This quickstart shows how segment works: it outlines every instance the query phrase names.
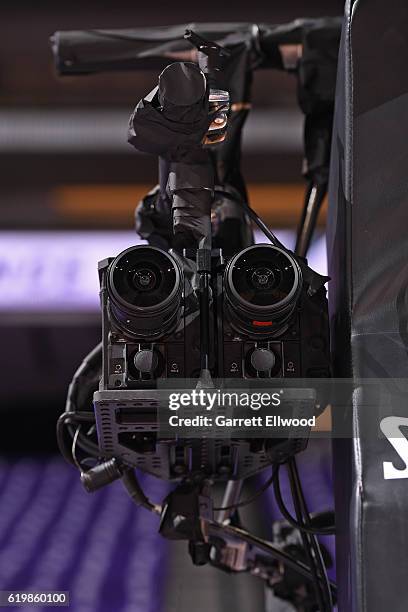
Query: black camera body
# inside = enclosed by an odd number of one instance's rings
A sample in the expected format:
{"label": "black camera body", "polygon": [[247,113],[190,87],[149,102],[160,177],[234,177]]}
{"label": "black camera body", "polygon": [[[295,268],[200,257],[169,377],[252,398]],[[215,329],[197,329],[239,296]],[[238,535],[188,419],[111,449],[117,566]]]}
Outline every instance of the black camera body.
{"label": "black camera body", "polygon": [[[200,67],[190,62],[172,63],[160,74],[157,87],[140,101],[130,119],[128,141],[140,151],[157,154],[160,158],[160,201],[171,205],[171,215],[161,217],[173,238],[162,251],[154,232],[147,236],[151,245],[131,247],[113,259],[104,260],[99,266],[103,320],[102,375],[100,389],[93,397],[99,446],[102,456],[117,458],[121,464],[135,467],[167,480],[193,478],[216,480],[242,480],[273,463],[285,461],[306,446],[310,430],[294,430],[279,438],[250,438],[248,431],[193,438],[161,428],[163,388],[183,388],[183,382],[198,389],[246,385],[252,389],[267,388],[287,379],[329,376],[329,340],[325,278],[312,271],[303,259],[290,252],[264,226],[264,232],[273,244],[239,246],[234,250],[213,240],[212,205],[219,195],[260,224],[259,219],[233,187],[215,182],[219,178],[210,153],[211,146],[225,139],[229,109],[229,93],[211,86],[216,83],[221,57],[230,53],[190,32],[185,34],[198,50]],[[292,414],[305,414],[304,402],[316,413],[315,403],[308,395],[307,402],[293,383],[285,392],[286,408]],[[161,224],[160,237],[165,233]]]}
{"label": "black camera body", "polygon": [[[230,259],[222,276],[221,292],[223,296],[223,332],[222,377],[229,378],[257,379],[264,378],[313,378],[330,376],[329,336],[326,291],[323,285],[311,296],[297,259],[288,251],[272,245],[257,245],[248,248]],[[285,297],[277,296],[274,310],[262,299],[253,298],[248,302],[248,283],[254,283],[262,297],[268,293],[267,283],[281,283]],[[271,267],[275,277],[265,278],[268,269],[268,261],[263,268],[263,259],[267,261],[268,251],[274,254]],[[276,278],[283,270],[289,278]]]}
{"label": "black camera body", "polygon": [[[206,475],[214,479],[242,479],[265,468],[269,463],[285,460],[306,446],[307,436],[276,440],[254,439],[168,439],[160,437],[158,429],[159,391],[160,381],[168,380],[200,379],[200,310],[195,251],[166,252],[152,246],[136,246],[128,249],[113,259],[104,260],[99,267],[103,317],[103,372],[100,390],[94,394],[94,402],[99,444],[104,456],[118,457],[124,462],[165,479],[172,480],[202,471],[202,452],[206,454]],[[329,337],[325,277],[320,277],[320,288],[312,290],[304,270],[311,270],[288,250],[269,244],[251,246],[226,261],[220,249],[213,249],[211,259],[210,303],[208,326],[210,330],[209,370],[212,378],[263,386],[289,378],[329,377],[330,373]]]}
{"label": "black camera body", "polygon": [[[176,378],[196,378],[200,371],[200,348],[199,303],[193,287],[194,273],[194,262],[173,252],[169,253],[148,245],[128,248],[115,259],[110,259],[100,262],[99,269],[101,288],[106,287],[107,299],[103,315],[107,323],[107,340],[103,356],[107,374],[106,389],[151,389],[156,388],[157,379]],[[147,253],[150,257],[149,262],[142,263],[139,269],[131,272],[134,295],[131,303],[121,296],[115,285],[115,274],[121,274],[124,265],[132,265],[128,258],[129,254],[142,260]],[[155,291],[154,285],[160,273],[162,285],[154,298],[149,299],[149,282],[152,283],[150,290]],[[157,262],[163,266],[160,271],[156,266]],[[148,286],[140,286],[144,281]]]}

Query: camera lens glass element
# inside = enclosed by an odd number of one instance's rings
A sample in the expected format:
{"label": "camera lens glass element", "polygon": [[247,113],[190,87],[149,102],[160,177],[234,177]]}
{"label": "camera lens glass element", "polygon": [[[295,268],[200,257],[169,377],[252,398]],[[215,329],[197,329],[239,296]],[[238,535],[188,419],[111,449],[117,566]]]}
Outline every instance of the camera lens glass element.
{"label": "camera lens glass element", "polygon": [[266,290],[271,288],[274,284],[275,278],[273,271],[269,268],[261,268],[257,267],[252,273],[251,280],[252,285],[259,290]]}
{"label": "camera lens glass element", "polygon": [[266,247],[257,247],[242,253],[234,263],[231,276],[232,285],[239,297],[249,303],[259,306],[272,306],[281,302],[289,296],[296,283],[296,270],[292,262],[285,253],[265,246]]}
{"label": "camera lens glass element", "polygon": [[158,333],[159,329],[173,320],[175,314],[179,307],[181,296],[181,276],[179,266],[172,256],[158,248],[147,246],[137,246],[128,249],[120,254],[111,264],[108,276],[108,290],[111,300],[111,308],[117,321],[123,324],[126,329],[134,333],[147,334],[149,330],[153,333]]}
{"label": "camera lens glass element", "polygon": [[[228,264],[225,275],[226,300],[233,324],[241,330],[249,331],[258,335],[270,333],[282,330],[282,326],[292,314],[301,290],[302,284],[301,271],[294,257],[288,252],[273,245],[257,245],[248,248],[235,256]],[[270,322],[270,330],[266,329]]]}
{"label": "camera lens glass element", "polygon": [[123,254],[117,258],[116,264],[112,268],[111,281],[114,288],[123,301],[137,307],[147,307],[156,306],[164,301],[170,296],[176,285],[177,271],[174,263],[165,252],[149,247],[142,247]]}
{"label": "camera lens glass element", "polygon": [[144,268],[146,269],[136,270],[133,278],[133,282],[136,288],[140,291],[151,291],[157,284],[157,277],[154,271],[150,269]]}

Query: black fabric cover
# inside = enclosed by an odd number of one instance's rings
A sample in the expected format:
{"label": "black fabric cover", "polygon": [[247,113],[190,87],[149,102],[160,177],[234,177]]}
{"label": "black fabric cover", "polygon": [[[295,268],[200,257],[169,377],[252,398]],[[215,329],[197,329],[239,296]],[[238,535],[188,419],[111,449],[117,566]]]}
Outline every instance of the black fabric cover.
{"label": "black fabric cover", "polygon": [[[178,25],[143,28],[99,30],[56,31],[51,38],[51,43],[57,71],[61,74],[75,74],[101,72],[109,70],[161,69],[172,61],[195,61],[196,53],[189,42],[183,39],[186,30],[191,30],[203,37],[226,47],[231,53],[230,60],[226,61],[227,72],[229,66],[235,63],[234,54],[244,45],[251,51],[251,62],[248,69],[270,68],[285,69],[279,45],[302,44],[306,46],[310,55],[323,34],[327,44],[328,56],[332,55],[332,42],[338,38],[338,32],[341,26],[341,18],[324,17],[320,19],[298,19],[287,24],[221,23],[189,23]],[[232,101],[246,99],[240,79],[229,89]],[[323,61],[319,68],[313,65],[314,78],[321,79],[328,61]],[[304,66],[307,80],[308,67]]]}
{"label": "black fabric cover", "polygon": [[[408,417],[408,402],[398,379],[406,378],[408,370],[407,313],[408,248],[408,6],[405,0],[348,0],[339,57],[336,108],[332,147],[329,206],[328,249],[330,284],[330,314],[335,377],[386,379],[386,399],[373,410],[364,410],[365,394],[361,389],[355,393],[352,408],[335,416],[335,428],[347,426],[351,437],[334,441],[334,455],[337,537],[337,568],[339,587],[339,611],[344,612],[401,612],[408,609],[408,481],[404,463],[382,432],[381,423],[384,417]],[[388,462],[401,471],[392,479],[385,479],[384,462]]]}
{"label": "black fabric cover", "polygon": [[205,77],[196,64],[189,62],[174,62],[165,68],[159,76],[159,85],[139,102],[130,118],[128,136],[128,142],[140,151],[160,156],[170,161],[201,161],[203,156],[202,149],[202,142],[211,121],[208,109],[208,92]]}

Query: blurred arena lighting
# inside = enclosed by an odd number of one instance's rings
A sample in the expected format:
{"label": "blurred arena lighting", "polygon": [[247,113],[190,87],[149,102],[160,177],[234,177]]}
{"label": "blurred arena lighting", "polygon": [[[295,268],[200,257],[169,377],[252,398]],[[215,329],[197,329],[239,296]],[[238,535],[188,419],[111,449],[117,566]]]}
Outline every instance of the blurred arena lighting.
{"label": "blurred arena lighting", "polygon": [[[110,256],[115,256],[129,246],[143,243],[133,231],[37,231],[0,231],[0,311],[17,313],[52,312],[99,312],[99,286],[97,270],[98,261]],[[311,267],[323,274],[327,274],[325,235],[318,235],[310,250],[309,261]],[[291,230],[277,230],[276,235],[289,249],[294,247],[295,233]],[[256,232],[256,242],[267,242],[262,233]]]}
{"label": "blurred arena lighting", "polygon": [[[109,110],[93,109],[79,109],[51,110],[47,108],[43,110],[27,109],[22,110],[0,109],[0,153],[50,153],[61,154],[102,153],[135,154],[135,150],[127,144],[127,125],[132,109]],[[250,114],[243,133],[243,150],[247,153],[265,153],[269,152],[288,153],[300,153],[302,149],[303,116],[300,111],[280,109],[255,110]]]}
{"label": "blurred arena lighting", "polygon": [[[65,184],[55,185],[50,193],[50,199],[53,215],[65,220],[66,229],[71,225],[75,225],[72,229],[88,227],[94,229],[102,229],[106,227],[110,229],[125,229],[130,226],[135,206],[152,188],[152,184],[136,182],[119,184],[105,183]],[[304,183],[278,182],[248,182],[247,187],[251,205],[265,222],[280,228],[293,227],[297,224],[304,196]],[[318,224],[323,226],[326,218],[326,206],[324,205],[318,219]]]}

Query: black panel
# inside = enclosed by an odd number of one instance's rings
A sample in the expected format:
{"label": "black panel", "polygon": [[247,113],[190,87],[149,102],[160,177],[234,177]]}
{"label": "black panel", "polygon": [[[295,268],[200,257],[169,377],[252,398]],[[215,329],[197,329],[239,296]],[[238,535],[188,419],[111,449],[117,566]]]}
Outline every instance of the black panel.
{"label": "black panel", "polygon": [[408,127],[408,62],[407,25],[408,7],[403,0],[385,2],[360,0],[346,5],[346,19],[339,59],[336,117],[333,138],[328,238],[329,272],[333,280],[330,289],[331,332],[334,355],[334,376],[341,377],[387,379],[387,405],[378,404],[369,413],[361,408],[366,400],[364,392],[357,394],[349,414],[335,415],[335,427],[347,425],[351,435],[349,440],[335,440],[334,451],[337,539],[337,565],[340,611],[376,612],[405,610],[408,597],[408,585],[406,579],[406,545],[407,484],[401,471],[401,479],[385,479],[383,462],[391,462],[398,468],[404,467],[397,454],[381,433],[380,422],[386,416],[408,417],[407,403],[399,392],[395,377],[405,377],[408,370],[407,343],[407,267],[408,255],[407,222],[408,193],[407,188],[408,148],[406,136]]}

